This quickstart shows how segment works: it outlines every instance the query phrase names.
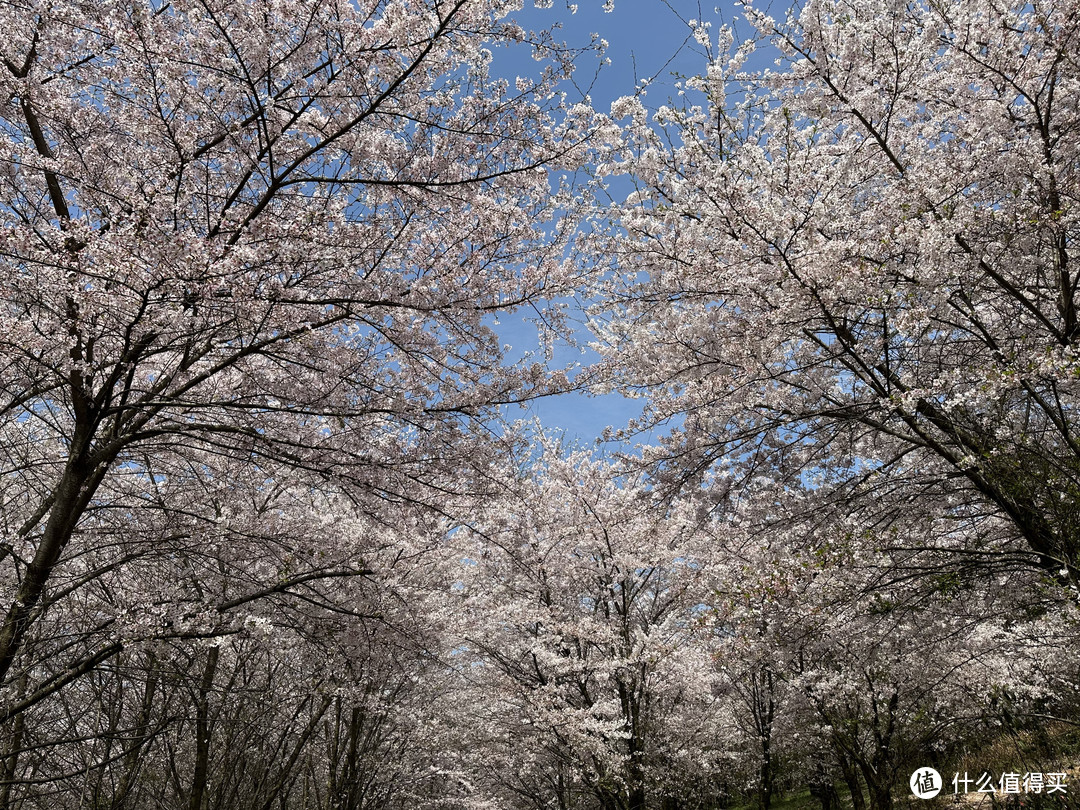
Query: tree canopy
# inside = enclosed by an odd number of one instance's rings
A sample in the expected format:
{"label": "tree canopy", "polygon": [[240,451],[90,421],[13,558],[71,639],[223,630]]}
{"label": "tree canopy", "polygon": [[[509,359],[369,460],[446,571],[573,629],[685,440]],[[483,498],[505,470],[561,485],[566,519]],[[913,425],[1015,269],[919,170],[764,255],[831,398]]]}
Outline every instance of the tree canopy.
{"label": "tree canopy", "polygon": [[[531,31],[513,0],[206,0],[16,3],[0,7],[0,213],[0,810],[374,810],[380,808],[683,810],[771,805],[800,789],[824,810],[888,810],[903,801],[914,769],[937,767],[947,795],[991,784],[996,799],[1075,807],[1080,576],[1080,328],[1077,318],[1080,140],[1080,7],[1075,3],[804,1],[780,14],[742,3],[738,25],[690,21],[703,66],[658,107],[641,87],[598,112],[573,71],[605,45],[568,46],[555,29]],[[642,399],[641,427],[666,431],[657,445],[586,451],[511,420],[508,406],[586,386]],[[582,301],[599,359],[581,374],[532,357],[509,361],[496,318],[527,310],[569,340],[565,301]],[[503,77],[497,54],[531,55],[530,76]]]}

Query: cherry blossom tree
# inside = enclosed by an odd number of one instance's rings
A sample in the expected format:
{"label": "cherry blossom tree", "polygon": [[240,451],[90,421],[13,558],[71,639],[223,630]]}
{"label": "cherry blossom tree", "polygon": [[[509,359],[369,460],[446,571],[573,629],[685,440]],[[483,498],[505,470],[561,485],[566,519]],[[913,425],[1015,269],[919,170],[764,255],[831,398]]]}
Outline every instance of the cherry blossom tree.
{"label": "cherry blossom tree", "polygon": [[[619,387],[648,398],[642,424],[675,424],[669,440],[646,451],[658,487],[682,492],[691,482],[719,497],[759,575],[718,589],[746,596],[718,610],[739,642],[783,685],[784,701],[772,715],[771,745],[790,746],[791,719],[811,737],[788,749],[841,774],[855,801],[887,808],[914,757],[945,757],[982,733],[992,738],[1010,723],[1042,724],[1056,716],[1075,723],[1075,667],[1061,659],[1074,638],[1079,556],[1076,339],[1077,129],[1078,14],[1073,4],[874,3],[809,0],[778,20],[749,3],[742,7],[754,34],[739,44],[729,28],[713,39],[705,23],[694,23],[710,59],[706,73],[679,86],[686,102],[648,112],[640,95],[616,101],[611,113],[628,122],[626,139],[610,170],[630,173],[637,189],[605,215],[619,226],[593,235],[599,256],[611,256],[612,298],[597,307],[597,330]],[[734,668],[729,693],[751,697],[744,726],[771,714],[754,710],[753,670]],[[778,69],[750,72],[746,62],[768,54]]]}
{"label": "cherry blossom tree", "polygon": [[826,807],[835,796],[828,786],[842,779],[854,808],[892,808],[910,773],[919,765],[949,763],[974,740],[999,736],[1010,722],[1037,729],[1050,715],[1068,716],[1078,674],[1068,652],[1075,643],[1078,613],[1056,593],[1040,593],[1040,575],[1028,565],[991,568],[982,563],[936,575],[940,563],[926,556],[948,557],[941,549],[912,554],[918,538],[939,530],[944,520],[932,510],[913,504],[906,519],[882,526],[865,522],[866,512],[848,513],[811,494],[783,498],[783,486],[772,487],[773,513],[765,521],[759,503],[770,495],[763,484],[754,497],[728,504],[724,515],[707,528],[713,536],[711,620],[724,630],[716,655],[724,686],[720,689],[742,731],[731,742],[743,746],[759,805],[766,806],[782,784],[811,784]]}
{"label": "cherry blossom tree", "polygon": [[[219,640],[279,631],[314,644],[338,621],[366,621],[362,583],[416,557],[433,536],[431,517],[488,486],[486,459],[500,452],[489,423],[497,406],[558,389],[566,380],[535,363],[504,365],[491,316],[575,290],[580,280],[563,256],[575,219],[575,198],[553,172],[579,167],[599,124],[590,109],[560,93],[577,53],[506,19],[516,4],[502,0],[298,2],[40,3],[30,0],[3,6],[0,54],[0,206],[5,222],[0,241],[0,456],[3,533],[0,547],[0,721],[6,741],[0,804],[127,763],[131,779],[167,703],[185,706],[193,743],[179,796],[197,810],[215,777],[205,746],[221,746],[212,721],[221,683],[281,683],[283,720],[302,736],[318,714],[338,711],[282,683],[289,659],[235,663]],[[494,55],[512,47],[536,56],[536,75],[509,81],[493,77]],[[182,683],[162,684],[162,658],[144,645],[171,644],[193,673]],[[110,802],[123,807],[128,787],[120,775]]]}
{"label": "cherry blossom tree", "polygon": [[[952,498],[957,521],[983,521],[993,535],[1004,520],[1013,538],[1007,553],[1023,553],[1049,576],[1075,588],[1080,567],[1080,446],[1077,442],[1077,209],[1079,17],[1073,3],[882,3],[857,0],[806,0],[777,20],[750,2],[741,7],[755,34],[737,45],[729,27],[712,39],[705,23],[694,23],[711,59],[704,75],[684,82],[685,105],[660,107],[651,117],[638,96],[620,99],[611,110],[629,122],[622,154],[610,168],[633,175],[638,189],[614,209],[621,230],[598,242],[619,273],[601,333],[622,387],[650,395],[646,421],[682,416],[680,427],[656,458],[685,477],[727,465],[732,473],[779,475],[798,487],[836,487],[838,501],[868,496],[899,515],[914,498]],[[778,68],[751,73],[745,65],[760,45],[777,57]]]}
{"label": "cherry blossom tree", "polygon": [[644,488],[616,480],[613,468],[578,455],[541,459],[534,476],[453,535],[451,558],[458,560],[455,583],[448,589],[462,642],[458,655],[466,675],[486,697],[481,728],[499,729],[489,737],[498,770],[488,761],[490,791],[503,797],[499,806],[544,807],[594,807],[606,810],[642,810],[647,807],[708,804],[722,798],[723,718],[710,688],[715,675],[709,646],[714,639],[697,614],[707,598],[707,576],[696,544],[698,513],[689,506],[657,512]]}

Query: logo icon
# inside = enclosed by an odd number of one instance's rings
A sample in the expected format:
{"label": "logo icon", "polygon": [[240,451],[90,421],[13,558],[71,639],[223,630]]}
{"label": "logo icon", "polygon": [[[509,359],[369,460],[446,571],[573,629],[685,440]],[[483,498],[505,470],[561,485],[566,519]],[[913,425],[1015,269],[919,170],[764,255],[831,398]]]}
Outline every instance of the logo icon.
{"label": "logo icon", "polygon": [[921,767],[912,774],[909,782],[911,791],[915,796],[921,799],[929,799],[938,795],[943,785],[941,776],[935,769],[928,767]]}

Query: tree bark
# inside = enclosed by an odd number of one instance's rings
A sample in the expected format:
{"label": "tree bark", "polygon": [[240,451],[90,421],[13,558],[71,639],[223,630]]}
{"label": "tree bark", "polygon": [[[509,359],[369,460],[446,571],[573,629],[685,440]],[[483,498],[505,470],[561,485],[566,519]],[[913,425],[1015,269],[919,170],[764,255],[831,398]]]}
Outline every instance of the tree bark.
{"label": "tree bark", "polygon": [[219,648],[215,646],[209,649],[200,685],[196,707],[196,757],[191,789],[189,795],[188,810],[202,810],[208,780],[210,740],[209,717],[209,694],[212,688],[219,655]]}
{"label": "tree bark", "polygon": [[861,782],[857,768],[843,751],[837,752],[840,767],[845,783],[849,788],[852,805],[853,810],[866,810],[866,802],[863,794]]}
{"label": "tree bark", "polygon": [[[11,790],[18,768],[18,761],[25,731],[25,719],[23,714],[18,714],[12,719],[8,721],[11,725],[3,761],[0,767],[0,810],[11,810]],[[19,692],[25,691],[27,684],[27,677],[25,673],[19,680]]]}

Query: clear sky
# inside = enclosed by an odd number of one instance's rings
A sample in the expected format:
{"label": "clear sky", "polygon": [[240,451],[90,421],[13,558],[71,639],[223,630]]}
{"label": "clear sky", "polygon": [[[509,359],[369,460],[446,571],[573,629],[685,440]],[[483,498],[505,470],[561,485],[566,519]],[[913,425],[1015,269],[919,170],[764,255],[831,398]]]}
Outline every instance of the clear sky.
{"label": "clear sky", "polygon": [[[550,9],[536,9],[531,0],[525,0],[526,6],[517,18],[524,28],[538,29],[561,24],[562,38],[571,45],[589,43],[594,34],[607,41],[609,65],[599,66],[596,59],[586,58],[580,61],[575,79],[582,90],[588,90],[595,108],[606,112],[612,100],[633,93],[643,80],[648,80],[646,102],[649,107],[661,106],[674,96],[674,74],[693,75],[704,71],[707,62],[702,48],[690,35],[688,20],[711,21],[714,31],[724,22],[730,23],[737,12],[730,0],[719,9],[690,0],[614,0],[612,11],[604,11],[604,0],[577,0],[576,6],[563,0],[554,0]],[[508,411],[509,418],[537,417],[546,429],[563,430],[567,439],[588,446],[608,426],[619,428],[641,412],[642,400],[627,400],[616,394],[592,397],[576,393],[537,400],[526,409],[513,408]],[[505,343],[513,346],[512,356],[535,345],[535,329],[506,317],[498,327]],[[555,356],[556,363],[589,362],[596,357],[566,348]],[[527,73],[536,66],[530,60],[526,63],[502,62],[502,71]],[[495,71],[500,70],[500,56],[496,54]],[[656,437],[642,436],[636,441],[648,441]],[[581,331],[582,340],[587,340],[587,332]]]}

